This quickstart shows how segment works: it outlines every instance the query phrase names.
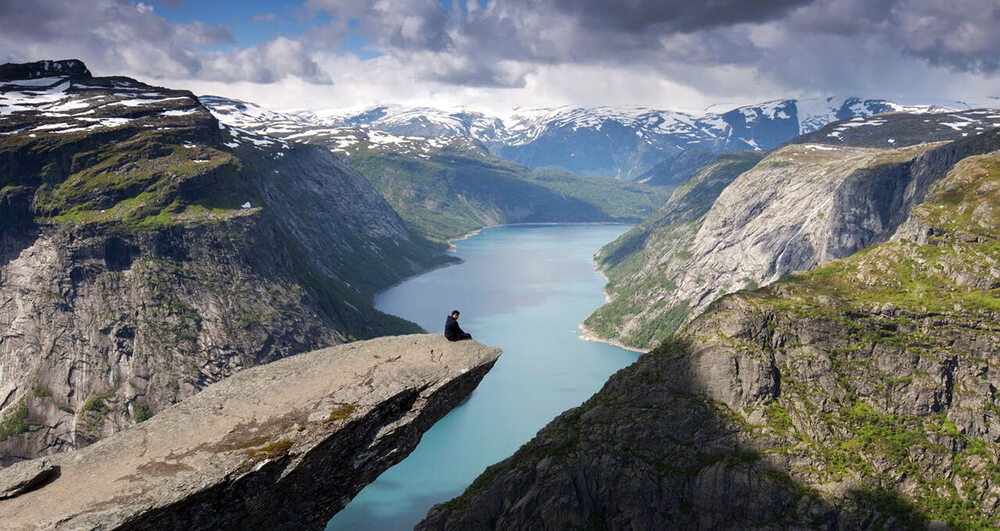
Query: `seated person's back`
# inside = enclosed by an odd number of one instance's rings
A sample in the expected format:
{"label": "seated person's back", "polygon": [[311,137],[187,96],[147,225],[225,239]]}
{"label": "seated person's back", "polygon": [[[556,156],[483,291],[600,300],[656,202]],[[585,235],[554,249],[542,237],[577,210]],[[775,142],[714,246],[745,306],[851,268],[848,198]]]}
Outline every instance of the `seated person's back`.
{"label": "seated person's back", "polygon": [[445,327],[444,336],[450,341],[457,341],[467,339],[471,339],[471,335],[462,330],[458,323],[458,318],[461,313],[457,310],[453,310],[453,312],[447,317]]}

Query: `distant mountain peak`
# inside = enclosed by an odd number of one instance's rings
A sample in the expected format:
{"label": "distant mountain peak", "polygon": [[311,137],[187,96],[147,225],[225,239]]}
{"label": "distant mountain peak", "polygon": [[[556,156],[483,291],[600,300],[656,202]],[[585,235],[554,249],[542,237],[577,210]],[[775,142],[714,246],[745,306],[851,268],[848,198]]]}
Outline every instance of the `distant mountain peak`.
{"label": "distant mountain peak", "polygon": [[9,63],[0,65],[0,81],[6,81],[23,80],[65,75],[88,78],[93,76],[83,62],[76,59],[66,60],[47,60],[25,63]]}
{"label": "distant mountain peak", "polygon": [[443,109],[424,106],[381,104],[364,107],[291,112],[280,116],[271,116],[255,107],[244,110],[220,101],[209,104],[220,120],[250,130],[289,134],[304,127],[338,131],[346,146],[350,129],[363,128],[367,131],[379,131],[414,143],[418,137],[433,138],[469,137],[479,142],[494,155],[532,168],[562,168],[581,175],[637,179],[663,160],[685,150],[701,150],[713,153],[746,150],[769,150],[803,134],[818,130],[830,123],[854,117],[865,117],[888,112],[943,112],[951,109],[930,105],[904,105],[887,99],[823,95],[818,97],[778,99],[757,104],[690,112],[637,106],[590,106],[566,105],[543,108],[517,107],[509,115],[497,116],[466,108]]}

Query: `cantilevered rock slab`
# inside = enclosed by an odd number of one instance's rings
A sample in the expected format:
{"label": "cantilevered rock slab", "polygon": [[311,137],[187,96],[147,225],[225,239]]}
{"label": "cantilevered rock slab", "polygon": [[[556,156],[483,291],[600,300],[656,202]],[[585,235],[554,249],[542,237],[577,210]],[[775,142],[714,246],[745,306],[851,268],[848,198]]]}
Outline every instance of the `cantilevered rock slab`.
{"label": "cantilevered rock slab", "polygon": [[376,476],[409,453],[432,424],[469,395],[500,355],[500,350],[471,341],[449,342],[439,335],[407,335],[358,342],[298,355],[237,373],[143,423],[80,450],[48,457],[51,466],[58,467],[59,476],[42,487],[0,502],[0,528],[117,529],[319,528]]}

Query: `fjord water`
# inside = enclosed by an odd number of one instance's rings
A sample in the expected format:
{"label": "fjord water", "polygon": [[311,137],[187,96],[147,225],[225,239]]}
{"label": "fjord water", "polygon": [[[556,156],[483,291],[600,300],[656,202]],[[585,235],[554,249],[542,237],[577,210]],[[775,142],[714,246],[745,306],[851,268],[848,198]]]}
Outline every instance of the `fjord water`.
{"label": "fjord water", "polygon": [[581,403],[599,389],[612,373],[636,360],[638,354],[603,343],[584,341],[578,337],[578,324],[604,302],[602,277],[595,271],[591,257],[601,247],[629,229],[623,225],[546,225],[496,227],[457,243],[457,254],[465,262],[418,276],[380,294],[376,299],[377,309],[412,320],[430,332],[442,332],[446,316],[453,308],[461,310],[460,325],[480,342],[502,348],[504,354],[468,400],[435,424],[424,436],[412,454],[380,476],[329,522],[327,529],[360,530],[413,529],[431,506],[448,500],[459,494],[489,465],[509,456],[559,413]]}

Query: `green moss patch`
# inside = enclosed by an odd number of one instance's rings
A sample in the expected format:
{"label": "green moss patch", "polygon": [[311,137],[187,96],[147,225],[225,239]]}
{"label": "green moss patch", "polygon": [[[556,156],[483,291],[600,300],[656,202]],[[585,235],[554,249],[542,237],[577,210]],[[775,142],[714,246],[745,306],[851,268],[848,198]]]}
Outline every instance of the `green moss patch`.
{"label": "green moss patch", "polygon": [[330,414],[329,417],[330,420],[343,420],[349,417],[355,411],[356,407],[352,404],[340,404],[333,409]]}
{"label": "green moss patch", "polygon": [[245,451],[246,456],[252,459],[259,460],[270,459],[287,454],[290,449],[293,445],[294,441],[290,439],[283,439],[271,443],[259,448],[249,449]]}
{"label": "green moss patch", "polygon": [[30,426],[27,422],[28,408],[23,398],[22,398],[15,407],[9,410],[0,421],[0,442],[4,441],[13,436],[26,432]]}

